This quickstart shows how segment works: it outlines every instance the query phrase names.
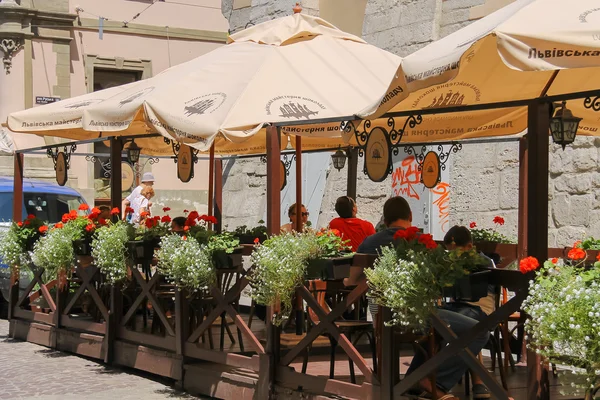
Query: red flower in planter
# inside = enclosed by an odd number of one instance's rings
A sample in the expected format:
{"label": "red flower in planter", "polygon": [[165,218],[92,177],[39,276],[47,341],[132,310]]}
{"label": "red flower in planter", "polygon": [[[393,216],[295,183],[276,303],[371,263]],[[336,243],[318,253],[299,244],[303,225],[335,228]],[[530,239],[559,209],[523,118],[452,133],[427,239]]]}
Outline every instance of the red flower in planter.
{"label": "red flower in planter", "polygon": [[80,204],[78,209],[81,211],[84,211],[89,210],[89,206],[87,204],[83,203],[81,204]]}
{"label": "red flower in planter", "polygon": [[169,207],[164,207],[163,209],[163,213],[164,211],[165,213],[171,210],[171,208]]}
{"label": "red flower in planter", "polygon": [[46,234],[48,230],[48,226],[43,225],[45,226],[40,226],[39,228],[39,232],[42,234]]}
{"label": "red flower in planter", "polygon": [[558,258],[552,258],[551,262],[556,265],[558,262]]}
{"label": "red flower in planter", "polygon": [[500,225],[504,225],[505,221],[504,218],[503,218],[499,216],[495,216],[493,220],[494,223]]}
{"label": "red flower in planter", "polygon": [[95,225],[90,223],[91,224],[88,224],[85,228],[85,229],[87,232],[91,232],[95,229]]}
{"label": "red flower in planter", "polygon": [[140,214],[140,218],[144,218],[150,215],[150,213],[146,211],[145,211],[141,213]]}
{"label": "red flower in planter", "polygon": [[94,207],[93,209],[92,207],[91,213],[95,214],[94,213],[99,215],[101,212],[101,211],[98,207]]}
{"label": "red flower in planter", "polygon": [[98,218],[99,214],[100,213],[95,213],[93,212],[88,215],[88,219],[93,220],[97,218]]}
{"label": "red flower in planter", "polygon": [[32,220],[36,218],[36,216],[32,214],[29,214],[27,217],[28,220]]}
{"label": "red flower in planter", "polygon": [[119,215],[120,213],[120,211],[118,207],[114,207],[111,211],[111,215]]}
{"label": "red flower in planter", "polygon": [[217,224],[218,221],[217,221],[216,217],[212,216],[208,216],[206,220],[208,222],[213,224]]}
{"label": "red flower in planter", "polygon": [[145,225],[148,229],[152,228],[156,225],[156,221],[153,219],[148,219],[145,221]]}
{"label": "red flower in planter", "polygon": [[184,226],[183,230],[187,232],[188,230],[189,232],[190,227],[186,225],[187,226]]}
{"label": "red flower in planter", "polygon": [[17,222],[17,226],[20,227],[24,226],[23,225],[23,222],[19,222],[21,221]]}
{"label": "red flower in planter", "polygon": [[106,219],[102,218],[101,217],[98,221],[99,224],[102,225],[106,225],[107,223]]}
{"label": "red flower in planter", "polygon": [[167,215],[166,215],[162,217],[161,220],[162,223],[167,223],[171,222],[171,218]]}
{"label": "red flower in planter", "polygon": [[64,227],[64,226],[62,222],[58,222],[60,223],[56,223],[54,226],[54,228],[60,229]]}
{"label": "red flower in planter", "polygon": [[254,239],[254,244],[258,244],[260,241],[260,240],[258,237]]}
{"label": "red flower in planter", "polygon": [[473,229],[477,227],[477,226],[476,222],[471,222],[469,225],[470,229]]}
{"label": "red flower in planter", "polygon": [[134,212],[133,208],[129,207],[126,207],[125,212],[127,214],[132,214]]}
{"label": "red flower in planter", "polygon": [[575,247],[576,248],[572,248],[568,253],[568,257],[573,260],[578,260],[583,259],[586,257],[586,253],[583,249]]}
{"label": "red flower in planter", "polygon": [[187,218],[190,220],[195,220],[200,218],[199,213],[197,211],[194,211],[190,212]]}
{"label": "red flower in planter", "polygon": [[520,261],[519,266],[520,270],[523,274],[527,273],[531,271],[535,271],[539,266],[539,264],[538,260],[534,257],[529,256],[525,258]]}
{"label": "red flower in planter", "polygon": [[31,222],[30,220],[26,220],[24,223],[25,226],[29,226]]}
{"label": "red flower in planter", "polygon": [[597,261],[600,261],[600,254],[599,252],[596,258]]}
{"label": "red flower in planter", "polygon": [[186,214],[189,213],[189,210],[184,209],[183,212],[184,213]]}

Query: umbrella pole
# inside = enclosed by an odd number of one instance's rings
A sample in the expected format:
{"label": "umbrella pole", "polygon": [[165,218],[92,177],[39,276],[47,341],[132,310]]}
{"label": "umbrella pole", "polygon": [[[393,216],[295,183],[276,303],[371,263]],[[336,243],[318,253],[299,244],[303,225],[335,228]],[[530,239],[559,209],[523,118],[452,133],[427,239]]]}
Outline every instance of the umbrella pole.
{"label": "umbrella pole", "polygon": [[222,164],[222,160],[219,158],[214,161],[214,178],[215,182],[214,189],[214,215],[217,219],[217,223],[215,224],[214,228],[217,233],[222,233],[222,203],[223,185]]}
{"label": "umbrella pole", "polygon": [[111,204],[111,208],[120,208],[122,200],[122,179],[121,156],[123,145],[123,139],[113,137],[110,140],[110,153],[111,175],[110,182]]}
{"label": "umbrella pole", "polygon": [[214,154],[214,149],[215,143],[214,145],[214,141],[210,148],[209,159],[209,172],[208,195],[208,209],[207,211],[209,216],[213,216],[214,214],[213,206],[214,202],[214,180],[215,176],[214,161],[215,163]]}
{"label": "umbrella pole", "polygon": [[[296,136],[295,151],[296,173],[296,226],[293,228],[298,232],[302,232],[304,228],[302,212],[302,140],[301,136]],[[296,313],[296,335],[303,335],[303,322],[304,318],[303,305],[303,300],[298,290],[296,293],[296,304],[295,306],[296,310],[295,315]]]}
{"label": "umbrella pole", "polygon": [[13,208],[13,222],[22,221],[23,205],[23,171],[24,155],[21,153],[14,153],[14,173]]}
{"label": "umbrella pole", "polygon": [[358,157],[358,150],[350,146],[347,151],[348,164],[347,179],[347,196],[350,197],[356,201],[357,189],[357,179]]}

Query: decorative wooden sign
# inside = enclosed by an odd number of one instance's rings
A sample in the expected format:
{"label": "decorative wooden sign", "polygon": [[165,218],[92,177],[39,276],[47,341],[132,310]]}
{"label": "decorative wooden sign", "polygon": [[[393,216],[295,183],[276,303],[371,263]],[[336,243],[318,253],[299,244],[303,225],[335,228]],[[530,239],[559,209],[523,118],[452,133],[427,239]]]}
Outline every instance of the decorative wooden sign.
{"label": "decorative wooden sign", "polygon": [[441,178],[440,158],[436,152],[430,150],[425,156],[422,163],[421,180],[425,187],[430,188],[434,188],[440,182]]}
{"label": "decorative wooden sign", "polygon": [[177,171],[178,177],[182,182],[187,183],[193,178],[194,174],[194,159],[191,147],[185,144],[181,144],[179,151],[177,155]]}
{"label": "decorative wooden sign", "polygon": [[63,186],[65,185],[68,179],[68,163],[67,156],[65,152],[58,152],[56,156],[56,163],[55,167],[56,179],[58,185]]}
{"label": "decorative wooden sign", "polygon": [[365,172],[372,181],[377,182],[381,182],[385,180],[390,171],[391,159],[390,144],[388,136],[385,130],[379,127],[375,127],[370,133],[365,146]]}

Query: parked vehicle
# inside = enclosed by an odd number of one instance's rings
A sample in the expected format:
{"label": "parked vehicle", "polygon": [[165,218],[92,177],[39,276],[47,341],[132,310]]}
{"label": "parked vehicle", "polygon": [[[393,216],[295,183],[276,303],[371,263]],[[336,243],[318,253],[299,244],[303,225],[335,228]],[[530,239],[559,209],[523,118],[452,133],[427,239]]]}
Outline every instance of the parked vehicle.
{"label": "parked vehicle", "polygon": [[[24,179],[23,186],[23,211],[21,220],[32,214],[44,221],[51,223],[59,222],[64,214],[72,210],[77,210],[85,201],[79,192],[69,187],[62,187],[56,184],[38,180]],[[12,221],[13,197],[14,184],[13,177],[0,177],[0,235],[9,228]],[[0,258],[0,318],[6,316],[10,284],[10,271],[9,266],[4,264]],[[20,292],[24,291],[31,281],[31,274],[26,271],[21,271],[20,284]]]}

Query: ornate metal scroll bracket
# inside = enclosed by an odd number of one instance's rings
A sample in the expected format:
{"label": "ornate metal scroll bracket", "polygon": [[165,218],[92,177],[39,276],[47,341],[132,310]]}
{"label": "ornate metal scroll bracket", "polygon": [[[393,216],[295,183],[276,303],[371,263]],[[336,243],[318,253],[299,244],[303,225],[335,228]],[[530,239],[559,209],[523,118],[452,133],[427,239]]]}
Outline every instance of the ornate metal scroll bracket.
{"label": "ornate metal scroll bracket", "polygon": [[14,55],[23,45],[23,39],[14,37],[7,38],[0,38],[0,49],[3,53],[3,60],[4,68],[7,74],[9,74],[12,66],[12,59]]}
{"label": "ornate metal scroll bracket", "polygon": [[584,107],[588,109],[591,109],[596,112],[600,112],[600,95],[599,95],[595,97],[590,96],[590,97],[585,98],[584,103]]}
{"label": "ornate metal scroll bracket", "polygon": [[[446,164],[449,159],[451,154],[455,154],[462,150],[462,144],[452,142],[449,149],[446,151],[444,151],[444,147],[441,143],[437,147],[437,151],[433,151],[437,154],[437,157],[439,161],[439,170],[445,171],[447,167]],[[413,146],[407,145],[404,148],[404,152],[409,155],[413,155],[417,164],[417,170],[422,173],[424,164],[427,154],[431,152],[431,151],[427,151],[427,145],[420,146],[422,147],[418,153]],[[421,174],[421,183],[423,183],[423,174]],[[438,184],[441,177],[441,173],[438,177]]]}
{"label": "ornate metal scroll bracket", "polygon": [[[292,163],[295,161],[296,157],[295,153],[283,153],[282,156],[281,162],[283,163],[285,168],[286,176],[289,176],[290,171]],[[267,156],[265,155],[261,155],[260,157],[260,161],[265,164],[267,163]]]}
{"label": "ornate metal scroll bracket", "polygon": [[102,174],[104,178],[109,179],[110,179],[111,175],[111,165],[110,158],[108,155],[106,161],[102,161],[102,159],[94,155],[88,155],[84,157],[86,161],[94,163],[99,163],[102,169]]}
{"label": "ornate metal scroll bracket", "polygon": [[[181,147],[181,143],[177,141],[166,138],[164,138],[164,142],[168,145],[172,145],[172,150],[174,155],[173,159],[176,164],[178,161],[178,157]],[[197,164],[199,160],[198,156],[199,150],[192,148],[192,156],[194,164]],[[151,164],[158,162],[158,161],[154,162],[151,162]]]}
{"label": "ornate metal scroll bracket", "polygon": [[[67,170],[70,168],[70,159],[72,154],[76,151],[77,147],[75,144],[68,146],[64,146],[62,151],[65,155],[66,166]],[[56,171],[58,155],[60,153],[59,148],[61,146],[55,146],[57,147],[47,149],[47,156],[53,160],[54,168]]]}

